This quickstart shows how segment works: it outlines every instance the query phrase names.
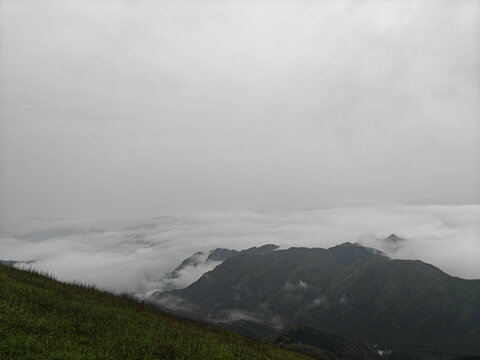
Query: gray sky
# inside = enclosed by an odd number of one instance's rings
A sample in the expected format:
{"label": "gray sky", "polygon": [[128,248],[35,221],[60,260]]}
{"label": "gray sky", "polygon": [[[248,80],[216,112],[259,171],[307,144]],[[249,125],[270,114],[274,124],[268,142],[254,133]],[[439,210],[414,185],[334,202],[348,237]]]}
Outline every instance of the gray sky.
{"label": "gray sky", "polygon": [[0,216],[1,220],[33,216],[104,216],[153,214],[167,210],[260,207],[302,207],[384,202],[465,204],[480,202],[480,69],[480,2],[475,0],[391,1],[204,1],[50,1],[0,0]]}

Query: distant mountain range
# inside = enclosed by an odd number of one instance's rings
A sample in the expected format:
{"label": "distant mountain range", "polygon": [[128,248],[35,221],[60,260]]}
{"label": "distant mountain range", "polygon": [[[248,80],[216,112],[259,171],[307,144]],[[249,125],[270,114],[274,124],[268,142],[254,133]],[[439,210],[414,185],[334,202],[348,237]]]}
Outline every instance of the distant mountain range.
{"label": "distant mountain range", "polygon": [[[379,251],[354,244],[346,243],[329,249],[313,248],[294,248],[279,250],[277,246],[271,245],[240,251],[217,249],[209,253],[207,258],[220,264],[186,288],[154,293],[149,299],[166,309],[215,324],[257,338],[275,342],[311,355],[328,353],[328,345],[344,341],[345,358],[372,358],[371,351],[372,347],[393,359],[448,357],[480,354],[480,280],[466,280],[450,276],[433,266],[420,261],[406,260],[392,260]],[[405,239],[392,235],[385,239],[388,246],[399,246]],[[187,258],[170,276],[189,263]]]}
{"label": "distant mountain range", "polygon": [[35,260],[24,261],[8,260],[0,260],[0,265],[13,266],[27,266],[31,264],[35,263]]}

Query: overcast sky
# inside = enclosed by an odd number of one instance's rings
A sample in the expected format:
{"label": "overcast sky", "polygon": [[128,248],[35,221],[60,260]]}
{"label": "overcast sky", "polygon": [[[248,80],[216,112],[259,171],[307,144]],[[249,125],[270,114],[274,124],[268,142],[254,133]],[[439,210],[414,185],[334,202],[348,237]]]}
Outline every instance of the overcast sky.
{"label": "overcast sky", "polygon": [[463,204],[480,202],[480,2],[476,0],[390,1],[355,0],[315,1],[142,1],[0,0],[0,216],[1,220],[28,217],[151,215],[168,210],[267,207],[321,207],[360,203]]}

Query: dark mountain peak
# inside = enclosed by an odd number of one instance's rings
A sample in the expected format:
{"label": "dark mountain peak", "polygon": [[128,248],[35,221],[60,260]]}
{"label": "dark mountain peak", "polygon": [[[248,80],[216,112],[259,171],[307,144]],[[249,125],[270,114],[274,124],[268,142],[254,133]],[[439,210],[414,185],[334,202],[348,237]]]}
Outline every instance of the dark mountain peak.
{"label": "dark mountain peak", "polygon": [[211,252],[207,258],[207,261],[223,261],[230,257],[234,256],[239,254],[239,252],[235,250],[228,249],[222,248],[217,248]]}
{"label": "dark mountain peak", "polygon": [[184,267],[190,265],[196,265],[198,262],[198,257],[204,254],[201,252],[196,252],[191,256],[183,260],[179,267]]}
{"label": "dark mountain peak", "polygon": [[392,234],[387,237],[383,239],[384,246],[391,251],[396,252],[403,246],[406,241],[406,239],[398,236],[394,234]]}
{"label": "dark mountain peak", "polygon": [[384,240],[391,243],[396,243],[404,241],[406,239],[401,238],[394,234],[392,234],[385,238]]}
{"label": "dark mountain peak", "polygon": [[267,244],[259,247],[251,247],[251,248],[239,251],[223,248],[218,248],[212,251],[208,256],[207,261],[223,261],[231,257],[242,254],[257,255],[266,255],[278,249],[279,247],[273,244]]}
{"label": "dark mountain peak", "polygon": [[199,264],[203,262],[202,259],[205,254],[202,252],[197,252],[185,259],[172,271],[166,275],[165,279],[174,279],[178,278],[181,271],[188,267],[195,267],[199,265]]}
{"label": "dark mountain peak", "polygon": [[274,244],[267,244],[259,247],[252,247],[248,249],[244,250],[240,252],[246,254],[259,255],[266,255],[278,249],[280,247]]}
{"label": "dark mountain peak", "polygon": [[354,244],[347,242],[330,248],[328,250],[334,257],[337,262],[341,265],[350,265],[362,259],[377,256],[383,256],[380,254],[374,253],[368,248],[362,246],[358,244]]}
{"label": "dark mountain peak", "polygon": [[343,243],[339,245],[338,245],[334,247],[342,247],[357,246],[361,246],[359,245],[354,243],[348,242],[344,242],[346,243]]}

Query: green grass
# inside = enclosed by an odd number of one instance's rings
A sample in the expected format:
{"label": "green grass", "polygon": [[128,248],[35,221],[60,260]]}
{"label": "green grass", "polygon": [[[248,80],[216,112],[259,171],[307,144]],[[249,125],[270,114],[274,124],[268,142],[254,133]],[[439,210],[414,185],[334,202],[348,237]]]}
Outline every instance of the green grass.
{"label": "green grass", "polygon": [[310,357],[280,348],[274,345],[266,344],[223,330],[165,314],[145,304],[124,296],[118,296],[90,287],[59,282],[48,276],[25,270],[0,265],[0,359],[163,359],[203,359],[214,360],[245,359],[306,360]]}

